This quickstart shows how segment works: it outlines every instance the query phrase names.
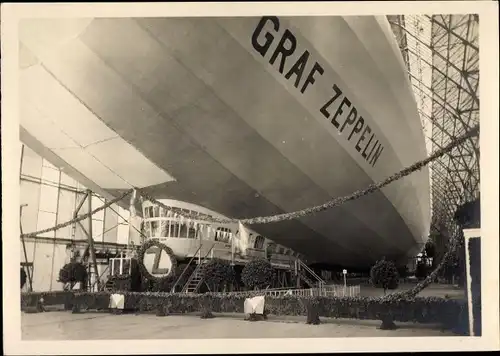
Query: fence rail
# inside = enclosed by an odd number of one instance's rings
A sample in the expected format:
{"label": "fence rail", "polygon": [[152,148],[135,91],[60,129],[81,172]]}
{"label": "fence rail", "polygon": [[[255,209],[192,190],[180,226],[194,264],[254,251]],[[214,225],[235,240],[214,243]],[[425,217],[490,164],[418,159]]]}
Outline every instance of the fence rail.
{"label": "fence rail", "polygon": [[[262,290],[254,291],[254,293],[266,296],[280,297],[281,296],[298,296],[302,297],[317,296],[352,297],[360,295],[360,285],[353,286],[333,285],[326,285],[321,288],[297,289],[274,289]],[[250,291],[245,291],[241,292],[230,292],[226,294],[234,295],[247,293]]]}

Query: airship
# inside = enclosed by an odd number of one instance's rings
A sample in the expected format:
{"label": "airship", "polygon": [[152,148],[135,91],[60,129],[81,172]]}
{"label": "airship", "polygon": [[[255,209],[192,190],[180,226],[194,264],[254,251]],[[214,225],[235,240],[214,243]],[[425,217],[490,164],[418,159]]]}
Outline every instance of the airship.
{"label": "airship", "polygon": [[[405,65],[386,17],[362,16],[336,16],[300,17],[262,16],[258,17],[189,17],[24,19],[19,24],[20,126],[21,141],[94,191],[110,199],[133,187],[142,188],[156,199],[185,202],[233,219],[267,216],[297,211],[363,190],[426,157],[424,134]],[[296,219],[248,226],[252,231],[305,256],[314,263],[351,268],[368,267],[383,256],[403,264],[420,250],[427,237],[430,223],[429,169],[424,168],[377,191],[331,209]]]}

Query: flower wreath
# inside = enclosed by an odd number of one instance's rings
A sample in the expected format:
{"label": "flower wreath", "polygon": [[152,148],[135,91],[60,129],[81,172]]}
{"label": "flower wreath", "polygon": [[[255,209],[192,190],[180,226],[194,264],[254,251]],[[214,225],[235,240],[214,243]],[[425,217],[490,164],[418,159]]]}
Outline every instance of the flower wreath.
{"label": "flower wreath", "polygon": [[[171,248],[155,239],[150,239],[142,244],[138,252],[138,263],[140,267],[141,273],[144,276],[148,279],[158,282],[173,278],[175,276],[175,272],[177,265],[177,260]],[[171,260],[172,264],[171,268],[168,275],[162,277],[158,277],[150,273],[147,269],[144,264],[144,259],[145,253],[149,248],[155,246],[165,251],[169,256]]]}

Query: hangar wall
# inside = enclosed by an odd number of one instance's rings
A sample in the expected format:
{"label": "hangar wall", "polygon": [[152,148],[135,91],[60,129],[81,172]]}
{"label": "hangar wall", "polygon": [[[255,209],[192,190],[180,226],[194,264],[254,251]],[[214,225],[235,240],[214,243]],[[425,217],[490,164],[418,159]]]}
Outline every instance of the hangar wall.
{"label": "hangar wall", "polygon": [[[21,221],[23,232],[28,233],[51,227],[72,219],[75,210],[86,194],[88,189],[73,179],[41,157],[27,146],[20,143],[21,158],[20,167],[20,204],[25,205],[22,209]],[[70,253],[69,244],[85,249],[87,238],[81,227],[77,223],[67,227],[40,235],[36,238],[26,238],[25,242],[27,261],[25,259],[22,243],[20,245],[20,263],[32,263],[33,287],[34,291],[62,290],[62,284],[57,282],[59,271],[62,266],[69,261]],[[92,233],[96,249],[105,249],[110,247],[125,246],[128,238],[129,230],[128,223],[129,211],[116,205],[112,206],[94,215],[92,221]],[[105,200],[98,195],[92,194],[91,205],[93,209],[103,205]],[[89,209],[88,200],[80,208],[80,214],[88,213]],[[85,220],[81,223],[87,228],[89,220]]]}

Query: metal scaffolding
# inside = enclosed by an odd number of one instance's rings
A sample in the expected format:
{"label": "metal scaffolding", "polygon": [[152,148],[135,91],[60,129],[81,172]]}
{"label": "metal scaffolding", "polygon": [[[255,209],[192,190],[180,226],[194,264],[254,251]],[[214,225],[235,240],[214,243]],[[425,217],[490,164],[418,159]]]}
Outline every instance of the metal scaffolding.
{"label": "metal scaffolding", "polygon": [[[447,145],[451,139],[459,136],[479,123],[479,15],[470,14],[466,15],[395,15],[388,18],[408,69],[409,79],[413,87],[427,142],[428,153]],[[431,208],[432,216],[431,231],[450,238],[462,233],[453,218],[458,206],[474,200],[479,197],[479,137],[474,137],[430,165],[431,199]]]}

